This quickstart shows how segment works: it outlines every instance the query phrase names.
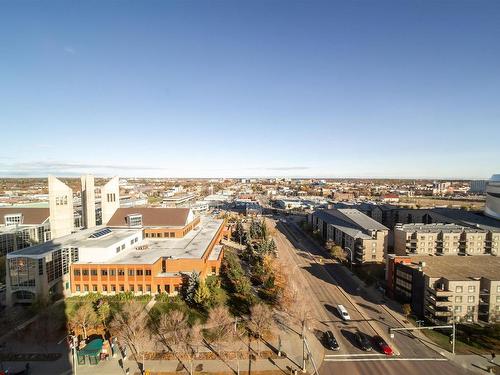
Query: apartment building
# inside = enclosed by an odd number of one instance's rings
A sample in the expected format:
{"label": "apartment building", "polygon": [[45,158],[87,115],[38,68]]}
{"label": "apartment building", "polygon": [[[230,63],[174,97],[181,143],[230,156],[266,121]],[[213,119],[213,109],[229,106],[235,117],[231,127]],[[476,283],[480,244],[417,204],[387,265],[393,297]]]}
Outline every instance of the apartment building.
{"label": "apartment building", "polygon": [[423,224],[400,224],[395,226],[394,231],[394,251],[396,255],[431,255],[481,255],[485,254],[497,255],[500,242],[500,232],[492,232],[479,228],[464,227],[454,224]]}
{"label": "apartment building", "polygon": [[11,207],[4,207],[0,209],[0,255],[4,255],[13,251],[17,250],[48,241],[51,237],[49,219],[49,208],[33,208]]}
{"label": "apartment building", "polygon": [[308,216],[308,221],[314,229],[319,231],[322,237],[326,241],[333,241],[347,251],[352,253],[354,263],[362,264],[368,262],[384,262],[387,253],[388,237],[388,228],[359,211],[354,209],[330,209],[326,210],[318,210]]}
{"label": "apartment building", "polygon": [[404,303],[410,303],[414,314],[437,324],[447,324],[453,321],[477,322],[481,321],[491,323],[500,321],[500,257],[438,257],[425,255],[421,256],[403,256],[389,255],[386,274],[387,282],[387,290],[389,295]]}
{"label": "apartment building", "polygon": [[[47,298],[92,292],[111,294],[123,292],[131,292],[135,294],[153,294],[164,292],[175,295],[178,291],[186,274],[198,271],[203,278],[211,274],[218,274],[223,256],[223,249],[220,240],[229,233],[224,221],[208,217],[194,218],[189,209],[185,216],[189,219],[181,229],[171,237],[172,224],[179,223],[182,217],[177,209],[158,209],[159,211],[142,211],[140,215],[132,214],[124,216],[129,220],[127,226],[118,227],[102,226],[87,229],[34,246],[15,251],[7,255],[6,299],[9,306],[18,303],[29,304],[40,298]],[[155,223],[155,227],[148,227],[148,223]]]}

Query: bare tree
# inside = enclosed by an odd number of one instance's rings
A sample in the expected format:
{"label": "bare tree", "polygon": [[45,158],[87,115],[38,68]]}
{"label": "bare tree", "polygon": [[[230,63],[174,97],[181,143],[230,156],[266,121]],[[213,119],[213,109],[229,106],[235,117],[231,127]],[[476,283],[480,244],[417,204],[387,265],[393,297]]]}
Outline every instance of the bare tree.
{"label": "bare tree", "polygon": [[168,349],[173,350],[173,348],[181,342],[185,335],[185,331],[187,330],[188,326],[187,319],[186,315],[182,312],[178,310],[170,310],[169,312],[161,315],[158,326],[157,330],[161,340]]}
{"label": "bare tree", "polygon": [[181,338],[180,336],[181,349],[187,357],[189,361],[190,366],[189,371],[190,375],[194,374],[193,373],[193,362],[198,352],[199,346],[202,345],[203,339],[202,330],[202,326],[196,323],[190,327],[188,326],[180,332]]}
{"label": "bare tree", "polygon": [[69,323],[70,327],[73,331],[77,331],[81,329],[83,331],[84,339],[87,339],[87,334],[89,329],[96,327],[99,321],[98,317],[90,303],[84,303],[77,308],[69,317]]}
{"label": "bare tree", "polygon": [[253,332],[257,334],[258,342],[258,352],[260,356],[260,340],[265,333],[269,331],[272,326],[273,318],[271,309],[267,306],[261,303],[260,303],[251,307],[250,311],[251,315],[251,327]]}
{"label": "bare tree", "polygon": [[233,320],[226,306],[217,306],[210,311],[206,326],[207,337],[211,345],[220,346],[224,341],[228,339],[231,334],[231,330],[233,329]]}
{"label": "bare tree", "polygon": [[[148,325],[149,317],[143,305],[136,301],[129,301],[123,306],[122,311],[115,316],[110,326],[111,330],[121,343],[125,343],[129,349],[130,348],[134,355],[138,366],[142,374],[145,372],[145,350],[147,345],[150,341],[151,336]],[[141,353],[142,353],[142,366],[139,366],[140,364],[138,360]]]}

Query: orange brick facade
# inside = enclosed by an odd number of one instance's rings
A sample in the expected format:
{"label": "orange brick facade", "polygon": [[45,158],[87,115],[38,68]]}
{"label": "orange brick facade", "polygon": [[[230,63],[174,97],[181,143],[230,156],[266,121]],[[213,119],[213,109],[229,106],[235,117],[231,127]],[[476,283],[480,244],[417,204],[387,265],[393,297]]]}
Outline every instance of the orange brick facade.
{"label": "orange brick facade", "polygon": [[181,238],[183,237],[200,223],[200,217],[194,219],[191,223],[182,228],[150,228],[144,229],[144,238]]}
{"label": "orange brick facade", "polygon": [[[132,292],[136,294],[152,294],[161,293],[176,294],[180,289],[183,279],[181,275],[169,276],[160,275],[164,273],[189,273],[193,271],[199,272],[202,279],[210,275],[218,275],[223,257],[223,249],[216,261],[208,259],[215,245],[219,244],[222,238],[229,235],[229,230],[224,224],[219,229],[200,259],[187,258],[171,259],[166,257],[158,259],[154,264],[81,264],[75,263],[71,265],[71,293],[79,293],[96,292],[107,294],[126,292]],[[199,223],[199,219],[190,224],[192,229]]]}

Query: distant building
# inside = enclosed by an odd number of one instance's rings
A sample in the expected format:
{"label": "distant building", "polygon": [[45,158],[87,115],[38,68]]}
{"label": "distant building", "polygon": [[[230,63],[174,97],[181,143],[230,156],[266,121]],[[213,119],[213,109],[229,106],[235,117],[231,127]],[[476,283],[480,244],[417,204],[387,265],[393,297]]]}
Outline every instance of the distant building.
{"label": "distant building", "polygon": [[349,249],[353,254],[354,262],[360,264],[368,262],[383,262],[387,253],[388,241],[388,228],[359,211],[354,209],[332,209],[328,210],[318,210],[308,216],[308,220],[315,230],[319,230],[324,241],[333,241],[345,249]]}
{"label": "distant building", "polygon": [[386,274],[388,294],[403,303],[410,303],[414,314],[421,318],[425,318],[437,324],[448,324],[454,321],[476,322],[480,321],[492,323],[500,321],[500,257],[442,257],[420,256],[403,256],[389,255]]}
{"label": "distant building", "polygon": [[472,180],[474,181],[470,181],[470,188],[468,192],[470,193],[483,194],[486,192],[486,187],[488,180]]}
{"label": "distant building", "polygon": [[500,220],[500,174],[497,174],[492,176],[492,178],[488,182],[486,189],[486,197],[485,214],[493,218]]}
{"label": "distant building", "polygon": [[164,207],[181,207],[186,205],[190,202],[195,201],[196,197],[196,194],[192,193],[185,193],[187,194],[182,194],[170,196],[164,196],[162,203]]}

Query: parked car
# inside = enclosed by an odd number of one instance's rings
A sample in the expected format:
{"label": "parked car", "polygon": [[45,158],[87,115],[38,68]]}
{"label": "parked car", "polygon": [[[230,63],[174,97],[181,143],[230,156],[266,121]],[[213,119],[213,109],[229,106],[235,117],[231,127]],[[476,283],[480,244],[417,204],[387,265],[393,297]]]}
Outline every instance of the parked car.
{"label": "parked car", "polygon": [[393,351],[391,347],[387,344],[383,338],[379,336],[374,336],[372,339],[373,346],[375,347],[381,352],[388,356],[393,355]]}
{"label": "parked car", "polygon": [[358,331],[355,334],[356,341],[358,345],[362,350],[366,351],[370,351],[372,350],[372,346],[369,339],[368,335],[365,334],[365,333]]}
{"label": "parked car", "polygon": [[335,350],[336,351],[340,349],[340,347],[336,339],[331,331],[325,331],[323,335],[324,346],[331,350]]}
{"label": "parked car", "polygon": [[346,321],[351,320],[350,316],[347,311],[345,307],[344,306],[339,304],[338,306],[337,304],[337,310],[340,315],[342,319]]}

